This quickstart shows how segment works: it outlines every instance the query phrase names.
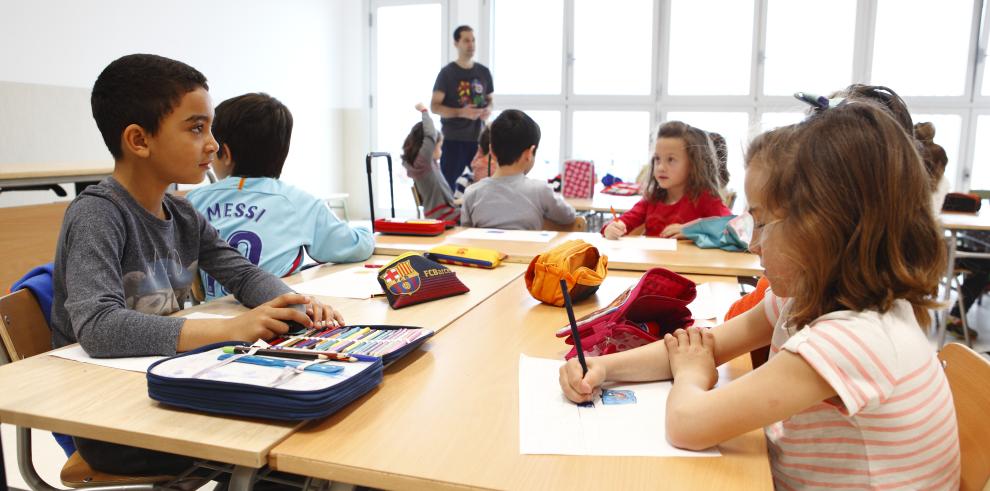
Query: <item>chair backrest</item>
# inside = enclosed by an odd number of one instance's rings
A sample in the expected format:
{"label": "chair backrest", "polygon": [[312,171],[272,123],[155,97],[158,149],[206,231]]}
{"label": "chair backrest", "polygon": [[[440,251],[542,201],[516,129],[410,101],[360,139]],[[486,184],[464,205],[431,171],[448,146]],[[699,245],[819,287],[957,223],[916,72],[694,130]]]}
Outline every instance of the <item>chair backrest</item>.
{"label": "chair backrest", "polygon": [[412,187],[412,193],[415,205],[417,216],[417,218],[422,218],[422,211],[421,213],[422,205],[422,201],[421,196],[414,184]]}
{"label": "chair backrest", "polygon": [[587,232],[587,221],[585,217],[581,216],[577,216],[574,222],[567,224],[558,224],[549,220],[544,219],[542,229],[547,230],[569,232]]}
{"label": "chair backrest", "polygon": [[51,350],[51,333],[43,313],[37,301],[32,293],[26,289],[22,289],[4,296],[0,298],[0,339],[10,361],[15,362]]}
{"label": "chair backrest", "polygon": [[990,407],[990,361],[963,345],[956,343],[952,343],[944,346],[938,355],[943,364],[953,397],[958,422],[962,470],[960,490],[983,490],[990,477],[990,444],[990,421],[987,417],[986,407]]}

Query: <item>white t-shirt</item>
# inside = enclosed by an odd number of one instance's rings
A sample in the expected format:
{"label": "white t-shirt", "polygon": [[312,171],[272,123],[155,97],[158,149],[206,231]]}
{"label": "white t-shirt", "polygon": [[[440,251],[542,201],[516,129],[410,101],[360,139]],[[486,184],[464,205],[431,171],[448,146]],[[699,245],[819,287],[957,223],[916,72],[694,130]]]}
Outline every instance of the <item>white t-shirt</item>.
{"label": "white t-shirt", "polygon": [[774,326],[771,348],[771,358],[782,349],[800,355],[839,394],[766,428],[775,486],[781,489],[958,489],[960,476],[960,463],[958,433],[951,392],[940,363],[914,316],[910,303],[898,299],[888,313],[840,311],[824,315],[800,330],[786,323],[791,301],[774,295],[769,289],[763,301],[768,318]]}

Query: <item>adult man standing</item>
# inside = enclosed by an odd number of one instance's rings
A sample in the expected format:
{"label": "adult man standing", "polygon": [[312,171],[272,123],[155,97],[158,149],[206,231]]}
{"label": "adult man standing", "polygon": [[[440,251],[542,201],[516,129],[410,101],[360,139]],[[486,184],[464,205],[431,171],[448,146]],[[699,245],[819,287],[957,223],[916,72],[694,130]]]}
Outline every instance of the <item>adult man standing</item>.
{"label": "adult man standing", "polygon": [[473,61],[475,50],[475,37],[471,26],[462,25],[455,30],[453,36],[458,55],[457,60],[446,65],[439,73],[434,84],[431,111],[441,116],[441,130],[443,137],[441,163],[441,171],[449,186],[454,189],[456,179],[470,163],[477,151],[478,139],[485,123],[491,113],[493,98],[493,83],[491,73],[487,67]]}

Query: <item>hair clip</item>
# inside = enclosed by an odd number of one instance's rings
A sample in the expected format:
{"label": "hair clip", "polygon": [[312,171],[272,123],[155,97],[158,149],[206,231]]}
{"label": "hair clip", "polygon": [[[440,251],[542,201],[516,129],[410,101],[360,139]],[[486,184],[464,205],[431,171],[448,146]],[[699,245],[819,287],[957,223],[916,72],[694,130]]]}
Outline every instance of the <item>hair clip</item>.
{"label": "hair clip", "polygon": [[795,98],[811,106],[816,111],[822,111],[827,109],[836,107],[843,102],[846,98],[835,98],[831,99],[813,94],[804,92],[797,92],[793,94]]}

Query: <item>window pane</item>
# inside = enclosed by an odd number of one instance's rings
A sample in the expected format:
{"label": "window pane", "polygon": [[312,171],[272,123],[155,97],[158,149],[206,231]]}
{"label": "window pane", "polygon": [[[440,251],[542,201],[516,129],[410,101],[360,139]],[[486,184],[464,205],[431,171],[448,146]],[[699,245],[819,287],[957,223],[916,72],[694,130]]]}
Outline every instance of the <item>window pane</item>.
{"label": "window pane", "polygon": [[[856,0],[768,0],[764,93],[772,95],[789,95],[798,91],[802,91],[825,95],[849,85],[852,79],[853,45],[855,36]],[[827,22],[817,22],[813,17],[820,12],[828,12]]]}
{"label": "window pane", "polygon": [[578,94],[649,95],[651,91],[652,61],[653,0],[627,0],[620,3],[595,0],[577,0],[575,4],[574,67],[574,92]]}
{"label": "window pane", "polygon": [[730,177],[728,188],[741,194],[744,180],[743,159],[744,153],[749,140],[749,118],[747,113],[713,112],[669,112],[666,117],[667,121],[678,120],[707,131],[720,133],[726,140],[728,151],[728,166]]}
{"label": "window pane", "polygon": [[806,117],[806,113],[796,112],[766,112],[761,115],[760,128],[760,133],[765,132],[779,127],[786,126],[800,122]]}
{"label": "window pane", "polygon": [[[407,177],[400,163],[403,142],[413,125],[421,120],[421,116],[413,107],[416,102],[430,103],[435,78],[440,69],[441,51],[439,36],[409,36],[405,34],[409,25],[415,25],[424,32],[439,32],[441,28],[441,6],[437,4],[413,5],[381,7],[376,9],[376,49],[374,61],[376,65],[375,107],[376,113],[376,151],[388,151],[392,156],[397,214],[409,213],[415,207],[411,191],[412,180]],[[389,208],[389,188],[387,168],[384,159],[377,159],[375,166],[376,206],[378,214]],[[396,84],[395,73],[401,73],[403,83]]]}
{"label": "window pane", "polygon": [[596,165],[596,170],[600,177],[610,173],[629,182],[634,181],[642,167],[649,162],[651,137],[650,113],[646,111],[575,111],[573,115],[573,148],[571,154],[573,159],[592,160]]}
{"label": "window pane", "polygon": [[671,0],[670,42],[667,93],[681,95],[742,95],[750,93],[750,84],[754,7],[753,0]]}
{"label": "window pane", "polygon": [[940,96],[963,95],[964,91],[973,9],[973,0],[947,0],[938,2],[937,7],[928,0],[879,0],[877,7],[876,33],[873,56],[872,83],[889,86],[903,96]]}
{"label": "window pane", "polygon": [[[541,133],[540,143],[536,155],[536,161],[533,168],[527,175],[535,179],[545,180],[553,178],[559,173],[560,155],[560,143],[561,115],[560,111],[546,110],[522,110],[528,115],[539,125]],[[495,120],[501,112],[497,110],[492,113],[489,124]]]}
{"label": "window pane", "polygon": [[[985,190],[990,189],[990,165],[986,164],[990,161],[990,115],[980,115],[977,120],[976,143],[970,185],[970,189]],[[938,132],[935,137],[938,138]]]}
{"label": "window pane", "polygon": [[[492,30],[493,45],[491,49],[496,92],[500,94],[561,94],[561,71],[563,28],[563,0],[543,0],[536,2],[521,0],[494,0],[493,5]],[[432,32],[418,28],[417,32]]]}
{"label": "window pane", "polygon": [[930,122],[935,126],[936,133],[933,141],[944,148],[948,159],[945,175],[951,189],[954,190],[956,186],[956,178],[959,167],[958,159],[961,136],[961,128],[962,120],[961,116],[952,114],[915,114],[911,116],[915,123]]}

